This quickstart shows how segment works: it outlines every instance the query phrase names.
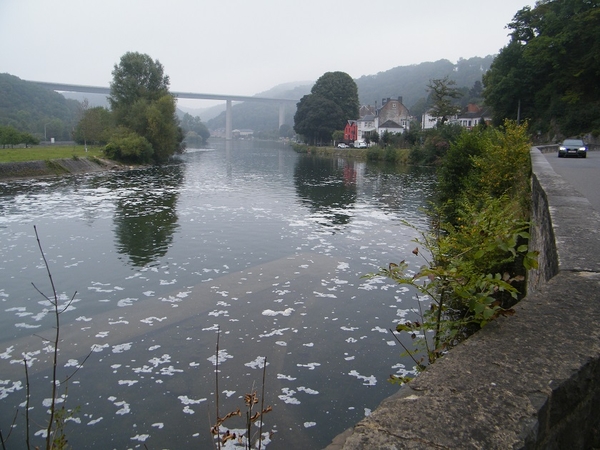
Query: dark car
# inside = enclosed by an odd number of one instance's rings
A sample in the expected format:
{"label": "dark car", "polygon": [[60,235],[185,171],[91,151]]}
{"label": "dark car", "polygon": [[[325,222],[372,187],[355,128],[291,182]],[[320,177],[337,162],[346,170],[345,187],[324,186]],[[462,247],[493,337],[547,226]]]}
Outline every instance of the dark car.
{"label": "dark car", "polygon": [[587,154],[587,146],[583,140],[579,139],[566,139],[560,144],[558,152],[558,157],[574,156],[586,158]]}

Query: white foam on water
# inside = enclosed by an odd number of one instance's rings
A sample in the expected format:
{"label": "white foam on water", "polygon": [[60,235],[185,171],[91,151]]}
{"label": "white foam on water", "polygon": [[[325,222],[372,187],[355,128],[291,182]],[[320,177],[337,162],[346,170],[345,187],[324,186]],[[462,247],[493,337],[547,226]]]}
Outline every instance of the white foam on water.
{"label": "white foam on water", "polygon": [[262,315],[267,316],[275,316],[279,315],[286,316],[290,316],[295,310],[292,308],[288,308],[282,311],[274,311],[269,309],[262,311]]}
{"label": "white foam on water", "polygon": [[8,359],[10,358],[12,353],[14,350],[14,344],[13,346],[7,347],[5,351],[6,352],[0,353],[0,359]]}
{"label": "white foam on water", "polygon": [[293,381],[297,379],[298,378],[293,377],[289,375],[279,374],[277,374],[277,379],[285,379],[289,381]]}
{"label": "white foam on water", "polygon": [[[246,366],[255,369],[263,369],[265,365],[265,357],[263,356],[259,356],[254,360],[244,364]],[[268,363],[267,361],[266,366],[270,365],[269,361]]]}
{"label": "white foam on water", "polygon": [[360,380],[364,381],[363,385],[369,386],[373,386],[376,385],[377,381],[376,377],[372,375],[370,376],[364,376],[359,374],[356,370],[352,370],[347,374],[357,378]]}
{"label": "white foam on water", "polygon": [[[218,363],[220,364],[224,363],[227,359],[231,359],[234,357],[228,354],[226,349],[223,349],[218,351]],[[214,354],[210,357],[206,359],[212,363],[215,367],[217,363],[217,359]]]}
{"label": "white foam on water", "polygon": [[130,438],[130,440],[134,440],[142,442],[145,442],[151,436],[148,434],[139,434],[135,436]]}
{"label": "white foam on water", "polygon": [[304,392],[311,395],[316,395],[320,392],[309,388],[303,387],[305,386],[299,386],[301,387],[297,387],[298,391]]}
{"label": "white foam on water", "polygon": [[139,300],[136,298],[126,298],[118,301],[117,304],[120,307],[125,307],[132,306],[133,302],[135,302]]}
{"label": "white foam on water", "polygon": [[282,390],[283,394],[279,395],[278,396],[279,399],[283,401],[287,404],[294,404],[298,405],[302,403],[296,398],[292,396],[297,392],[289,388],[282,388]]}
{"label": "white foam on water", "polygon": [[178,398],[184,405],[199,404],[203,402],[207,401],[207,398],[201,398],[196,400],[192,399],[191,399],[187,396],[185,396],[181,395],[183,396],[178,396]]}
{"label": "white foam on water", "polygon": [[303,364],[295,364],[299,367],[304,367],[310,369],[308,370],[313,370],[322,364],[314,362],[313,363]]}
{"label": "white foam on water", "polygon": [[118,380],[118,384],[121,385],[126,385],[130,387],[139,382],[138,380]]}
{"label": "white foam on water", "polygon": [[334,294],[321,293],[316,291],[314,291],[313,294],[318,298],[336,298],[338,297]]}
{"label": "white foam on water", "polygon": [[148,325],[153,326],[154,322],[162,322],[162,321],[167,319],[167,316],[159,318],[155,316],[152,316],[144,319],[141,319],[140,322],[148,324]]}
{"label": "white foam on water", "polygon": [[306,428],[308,428],[316,426],[316,422],[304,422],[303,426]]}

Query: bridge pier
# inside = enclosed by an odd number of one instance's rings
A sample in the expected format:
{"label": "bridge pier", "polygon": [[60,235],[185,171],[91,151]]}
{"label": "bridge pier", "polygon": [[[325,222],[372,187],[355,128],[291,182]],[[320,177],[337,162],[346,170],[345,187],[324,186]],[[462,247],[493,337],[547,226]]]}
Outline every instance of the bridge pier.
{"label": "bridge pier", "polygon": [[232,138],[232,100],[227,98],[226,103],[226,121],[225,134],[226,140],[231,140]]}
{"label": "bridge pier", "polygon": [[284,103],[280,103],[279,106],[279,129],[285,122],[285,105]]}

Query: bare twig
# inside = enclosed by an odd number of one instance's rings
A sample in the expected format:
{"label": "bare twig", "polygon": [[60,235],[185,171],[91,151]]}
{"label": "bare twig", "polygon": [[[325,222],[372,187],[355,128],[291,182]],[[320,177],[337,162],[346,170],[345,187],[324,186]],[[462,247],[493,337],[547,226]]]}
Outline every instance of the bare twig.
{"label": "bare twig", "polygon": [[411,351],[408,350],[408,349],[400,340],[396,335],[392,329],[389,329],[392,335],[396,340],[403,348],[417,366],[418,367],[422,366],[422,364],[417,361],[414,357]]}
{"label": "bare twig", "polygon": [[215,391],[216,413],[217,422],[216,425],[217,447],[219,450],[221,447],[220,430],[220,426],[219,422],[220,418],[219,413],[219,355],[220,328],[218,326],[217,331],[217,338],[215,360],[215,383],[216,387]]}
{"label": "bare twig", "polygon": [[262,446],[262,428],[264,421],[264,419],[262,415],[264,414],[264,398],[266,371],[267,361],[267,357],[265,356],[263,364],[263,376],[262,380],[261,403],[261,408],[260,406],[261,415],[259,429],[259,439],[258,450],[260,450]]}
{"label": "bare twig", "polygon": [[26,357],[24,357],[24,363],[26,383],[26,402],[25,406],[26,410],[25,409],[26,432],[26,445],[28,450],[30,449],[30,420],[29,416],[30,394],[30,386],[28,368],[28,362]]}

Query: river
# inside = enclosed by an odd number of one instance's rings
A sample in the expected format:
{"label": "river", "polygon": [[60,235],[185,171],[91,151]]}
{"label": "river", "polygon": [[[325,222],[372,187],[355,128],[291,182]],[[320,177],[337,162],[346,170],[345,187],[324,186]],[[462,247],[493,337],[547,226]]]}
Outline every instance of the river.
{"label": "river", "polygon": [[[38,290],[50,296],[52,291],[34,232],[35,225],[62,305],[75,298],[60,317],[59,378],[67,377],[92,351],[84,365],[69,382],[60,386],[68,409],[76,408],[65,429],[72,448],[212,448],[209,430],[216,417],[215,392],[218,378],[219,416],[244,406],[243,395],[255,390],[262,397],[263,363],[267,359],[263,404],[274,409],[264,416],[262,432],[273,432],[266,442],[269,449],[322,448],[398,389],[386,381],[390,374],[410,374],[413,366],[388,330],[398,321],[416,317],[415,293],[386,279],[362,277],[391,262],[405,259],[416,269],[421,262],[411,251],[418,233],[403,221],[425,230],[428,221],[422,210],[433,191],[434,177],[432,171],[302,155],[279,143],[243,141],[215,141],[203,149],[190,149],[174,163],[163,167],[0,183],[0,427],[5,437],[18,407],[25,399],[23,356],[26,352],[30,366],[33,445],[40,445],[51,376],[48,347],[54,324],[48,303]],[[8,447],[19,449],[23,440],[24,422],[22,405]],[[232,418],[224,424],[234,429],[242,427],[243,419]],[[219,335],[218,375],[214,373]]]}

